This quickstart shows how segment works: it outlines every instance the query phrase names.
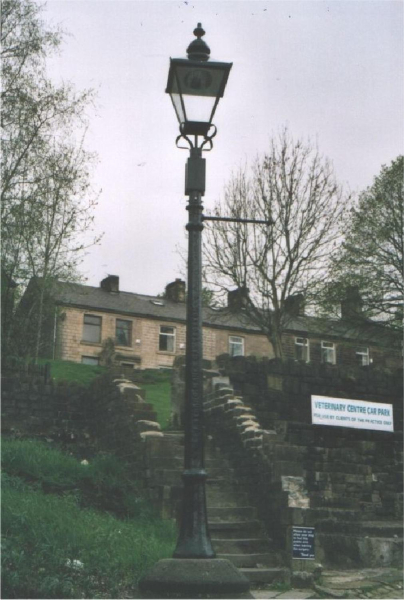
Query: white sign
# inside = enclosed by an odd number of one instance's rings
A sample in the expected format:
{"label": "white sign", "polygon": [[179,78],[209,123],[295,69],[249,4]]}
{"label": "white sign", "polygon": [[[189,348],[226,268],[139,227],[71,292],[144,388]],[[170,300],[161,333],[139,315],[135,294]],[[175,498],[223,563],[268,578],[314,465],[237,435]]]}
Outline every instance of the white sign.
{"label": "white sign", "polygon": [[312,422],[313,424],[345,427],[372,430],[387,431],[394,432],[393,415],[393,408],[391,404],[378,403],[361,400],[353,400],[311,395]]}

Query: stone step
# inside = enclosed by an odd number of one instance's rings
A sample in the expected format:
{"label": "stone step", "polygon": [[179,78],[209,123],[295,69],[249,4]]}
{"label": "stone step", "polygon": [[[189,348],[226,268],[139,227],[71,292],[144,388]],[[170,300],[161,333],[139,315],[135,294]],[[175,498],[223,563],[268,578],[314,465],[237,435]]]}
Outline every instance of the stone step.
{"label": "stone step", "polygon": [[[154,456],[150,458],[150,464],[152,468],[165,469],[174,469],[183,470],[184,466],[184,456],[183,452],[177,454],[176,452],[174,456]],[[223,471],[228,469],[227,464],[224,464],[224,461],[216,458],[217,459],[205,459],[205,470],[209,473],[214,469],[222,469]]]}
{"label": "stone step", "polygon": [[246,492],[235,491],[227,488],[225,489],[220,489],[220,487],[214,486],[210,486],[208,482],[206,486],[206,498],[208,507],[212,506],[215,507],[219,506],[225,508],[233,508],[247,506],[249,503],[249,498]]}
{"label": "stone step", "polygon": [[233,563],[237,568],[242,567],[255,567],[260,568],[264,566],[276,566],[277,561],[277,557],[272,553],[269,552],[265,553],[260,553],[250,554],[246,553],[230,554],[218,553],[216,557],[226,559]]}
{"label": "stone step", "polygon": [[367,537],[403,538],[403,523],[396,521],[360,521],[345,520],[343,515],[338,519],[332,518],[316,520],[316,529],[320,532],[338,533],[347,535]]}
{"label": "stone step", "polygon": [[[177,485],[182,482],[182,475],[183,469],[154,469],[154,478],[158,479],[163,485],[175,484]],[[222,470],[214,469],[207,473],[206,485],[209,485],[211,483],[214,485],[220,485],[222,482],[227,484],[231,482],[232,478],[230,473],[225,474]],[[222,476],[220,477],[216,476],[220,473]]]}
{"label": "stone step", "polygon": [[386,537],[403,537],[403,523],[398,521],[363,521],[361,524],[361,529],[364,534],[369,536]]}
{"label": "stone step", "polygon": [[289,574],[287,569],[279,567],[260,568],[256,568],[239,568],[240,572],[244,574],[248,578],[250,582],[253,582],[257,584],[280,583],[286,581],[288,578]]}
{"label": "stone step", "polygon": [[249,538],[256,538],[265,535],[261,523],[257,520],[252,520],[248,521],[238,521],[216,522],[209,522],[209,526],[210,534],[216,539],[240,539],[244,537]]}
{"label": "stone step", "polygon": [[361,520],[361,515],[360,511],[353,509],[346,508],[324,507],[320,507],[316,508],[311,508],[310,511],[307,511],[307,515],[308,519],[304,521],[306,525],[310,522],[316,523],[322,520],[333,519],[352,522],[357,522]]}
{"label": "stone step", "polygon": [[225,554],[239,554],[243,553],[252,554],[267,554],[270,550],[270,544],[268,539],[263,537],[255,538],[242,538],[238,539],[228,538],[229,539],[215,538],[212,534],[211,539],[214,550],[218,553]]}
{"label": "stone step", "polygon": [[320,492],[309,492],[310,506],[314,508],[324,507],[329,508],[344,508],[355,509],[357,506],[357,499],[344,495],[334,493],[330,496],[325,495]]}
{"label": "stone step", "polygon": [[256,514],[256,508],[251,506],[247,506],[241,507],[237,506],[233,507],[213,506],[209,506],[208,513],[209,522],[211,523],[231,521],[244,521],[250,518],[255,518]]}
{"label": "stone step", "polygon": [[230,482],[214,480],[211,479],[206,482],[206,497],[208,506],[218,506],[223,507],[230,506],[234,507],[239,506],[247,506],[250,504],[248,495],[244,487],[230,484]]}
{"label": "stone step", "polygon": [[[157,421],[157,413],[151,410],[134,410],[132,416],[133,421],[143,420],[156,421]],[[145,405],[138,405],[143,407]]]}

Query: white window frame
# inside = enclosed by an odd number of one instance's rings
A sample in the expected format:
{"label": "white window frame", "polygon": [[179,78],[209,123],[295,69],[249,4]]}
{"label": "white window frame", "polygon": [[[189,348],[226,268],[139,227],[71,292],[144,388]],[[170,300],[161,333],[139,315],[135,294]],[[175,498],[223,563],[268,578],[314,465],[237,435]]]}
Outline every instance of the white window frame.
{"label": "white window frame", "polygon": [[[327,341],[321,341],[321,359],[322,363],[331,364],[336,364],[336,350],[335,343]],[[332,360],[328,360],[328,357],[332,358],[330,359]]]}
{"label": "white window frame", "polygon": [[356,360],[358,361],[360,356],[360,366],[368,366],[370,363],[370,358],[369,347],[358,347],[355,352]]}
{"label": "white window frame", "polygon": [[[244,356],[245,354],[245,341],[243,337],[239,336],[229,336],[229,355],[232,356]],[[235,350],[236,348],[240,348],[242,352],[236,353],[233,352],[232,349]]]}
{"label": "white window frame", "polygon": [[295,350],[296,352],[296,347],[304,348],[303,349],[302,353],[304,354],[304,349],[306,352],[306,358],[297,358],[297,360],[301,360],[307,363],[311,362],[310,361],[310,346],[309,339],[307,338],[299,337],[295,337]]}
{"label": "white window frame", "polygon": [[[160,325],[159,334],[159,352],[175,353],[176,343],[176,328],[172,326]],[[170,345],[168,341],[172,340],[172,349],[161,349],[161,342],[164,336],[167,343],[167,347]],[[162,331],[164,329],[169,329],[173,332]]]}

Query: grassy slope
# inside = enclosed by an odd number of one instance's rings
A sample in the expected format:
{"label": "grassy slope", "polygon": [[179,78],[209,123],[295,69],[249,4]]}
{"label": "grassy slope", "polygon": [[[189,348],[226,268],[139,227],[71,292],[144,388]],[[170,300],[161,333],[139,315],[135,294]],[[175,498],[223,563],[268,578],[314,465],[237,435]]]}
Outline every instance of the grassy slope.
{"label": "grassy slope", "polygon": [[171,409],[171,403],[170,399],[171,389],[171,385],[169,381],[163,382],[139,384],[146,392],[146,401],[152,403],[157,413],[157,420],[163,429],[166,429],[170,425]]}
{"label": "grassy slope", "polygon": [[99,375],[105,372],[105,368],[100,366],[87,365],[70,361],[42,359],[39,361],[41,364],[50,363],[51,367],[51,377],[57,381],[67,381],[69,382],[74,381],[82,385],[87,386]]}
{"label": "grassy slope", "polygon": [[38,441],[5,439],[2,446],[3,463],[2,508],[2,598],[111,598],[136,597],[136,582],[158,559],[172,555],[176,534],[174,523],[162,520],[154,514],[130,478],[128,467],[111,455],[98,457],[87,466],[81,464],[73,458]]}

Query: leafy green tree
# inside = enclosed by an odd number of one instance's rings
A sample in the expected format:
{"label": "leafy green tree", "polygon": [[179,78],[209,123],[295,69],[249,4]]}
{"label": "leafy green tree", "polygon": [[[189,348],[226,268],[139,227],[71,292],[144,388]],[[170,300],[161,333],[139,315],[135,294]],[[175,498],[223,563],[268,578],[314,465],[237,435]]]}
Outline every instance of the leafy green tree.
{"label": "leafy green tree", "polygon": [[331,284],[327,286],[324,292],[324,305],[326,310],[332,311],[344,297],[348,289],[357,288],[363,300],[362,317],[377,318],[395,327],[402,328],[403,306],[403,260],[404,244],[403,221],[403,194],[404,156],[399,156],[388,166],[384,166],[372,185],[360,194],[357,204],[351,210],[343,222],[344,240],[341,248],[334,258],[330,271]]}
{"label": "leafy green tree", "polygon": [[[58,49],[63,39],[61,28],[50,29],[42,19],[43,6],[29,0],[4,0],[1,13],[2,71],[2,149],[3,155],[1,195],[2,239],[3,270],[7,273],[7,281],[19,284],[22,289],[32,277],[37,277],[42,286],[37,301],[36,335],[24,346],[36,355],[40,352],[45,292],[51,280],[57,278],[73,280],[79,277],[77,269],[85,247],[98,241],[89,237],[93,217],[91,213],[97,198],[90,186],[90,168],[96,157],[84,149],[84,139],[88,123],[87,110],[94,98],[91,89],[77,93],[70,83],[56,86],[46,74],[46,58]],[[10,352],[10,343],[13,336],[12,320],[2,323],[3,347]]]}
{"label": "leafy green tree", "polygon": [[309,142],[295,141],[285,129],[279,136],[272,138],[268,153],[258,158],[252,168],[244,167],[233,175],[225,189],[223,202],[217,202],[213,212],[217,215],[262,220],[272,220],[272,225],[255,225],[239,223],[216,222],[206,225],[204,248],[204,271],[206,283],[215,289],[223,291],[235,286],[245,291],[244,312],[267,336],[273,347],[276,356],[282,357],[281,335],[290,318],[289,296],[303,295],[307,305],[314,303],[324,276],[332,249],[338,237],[338,226],[344,207],[343,193],[336,181],[331,164]]}

